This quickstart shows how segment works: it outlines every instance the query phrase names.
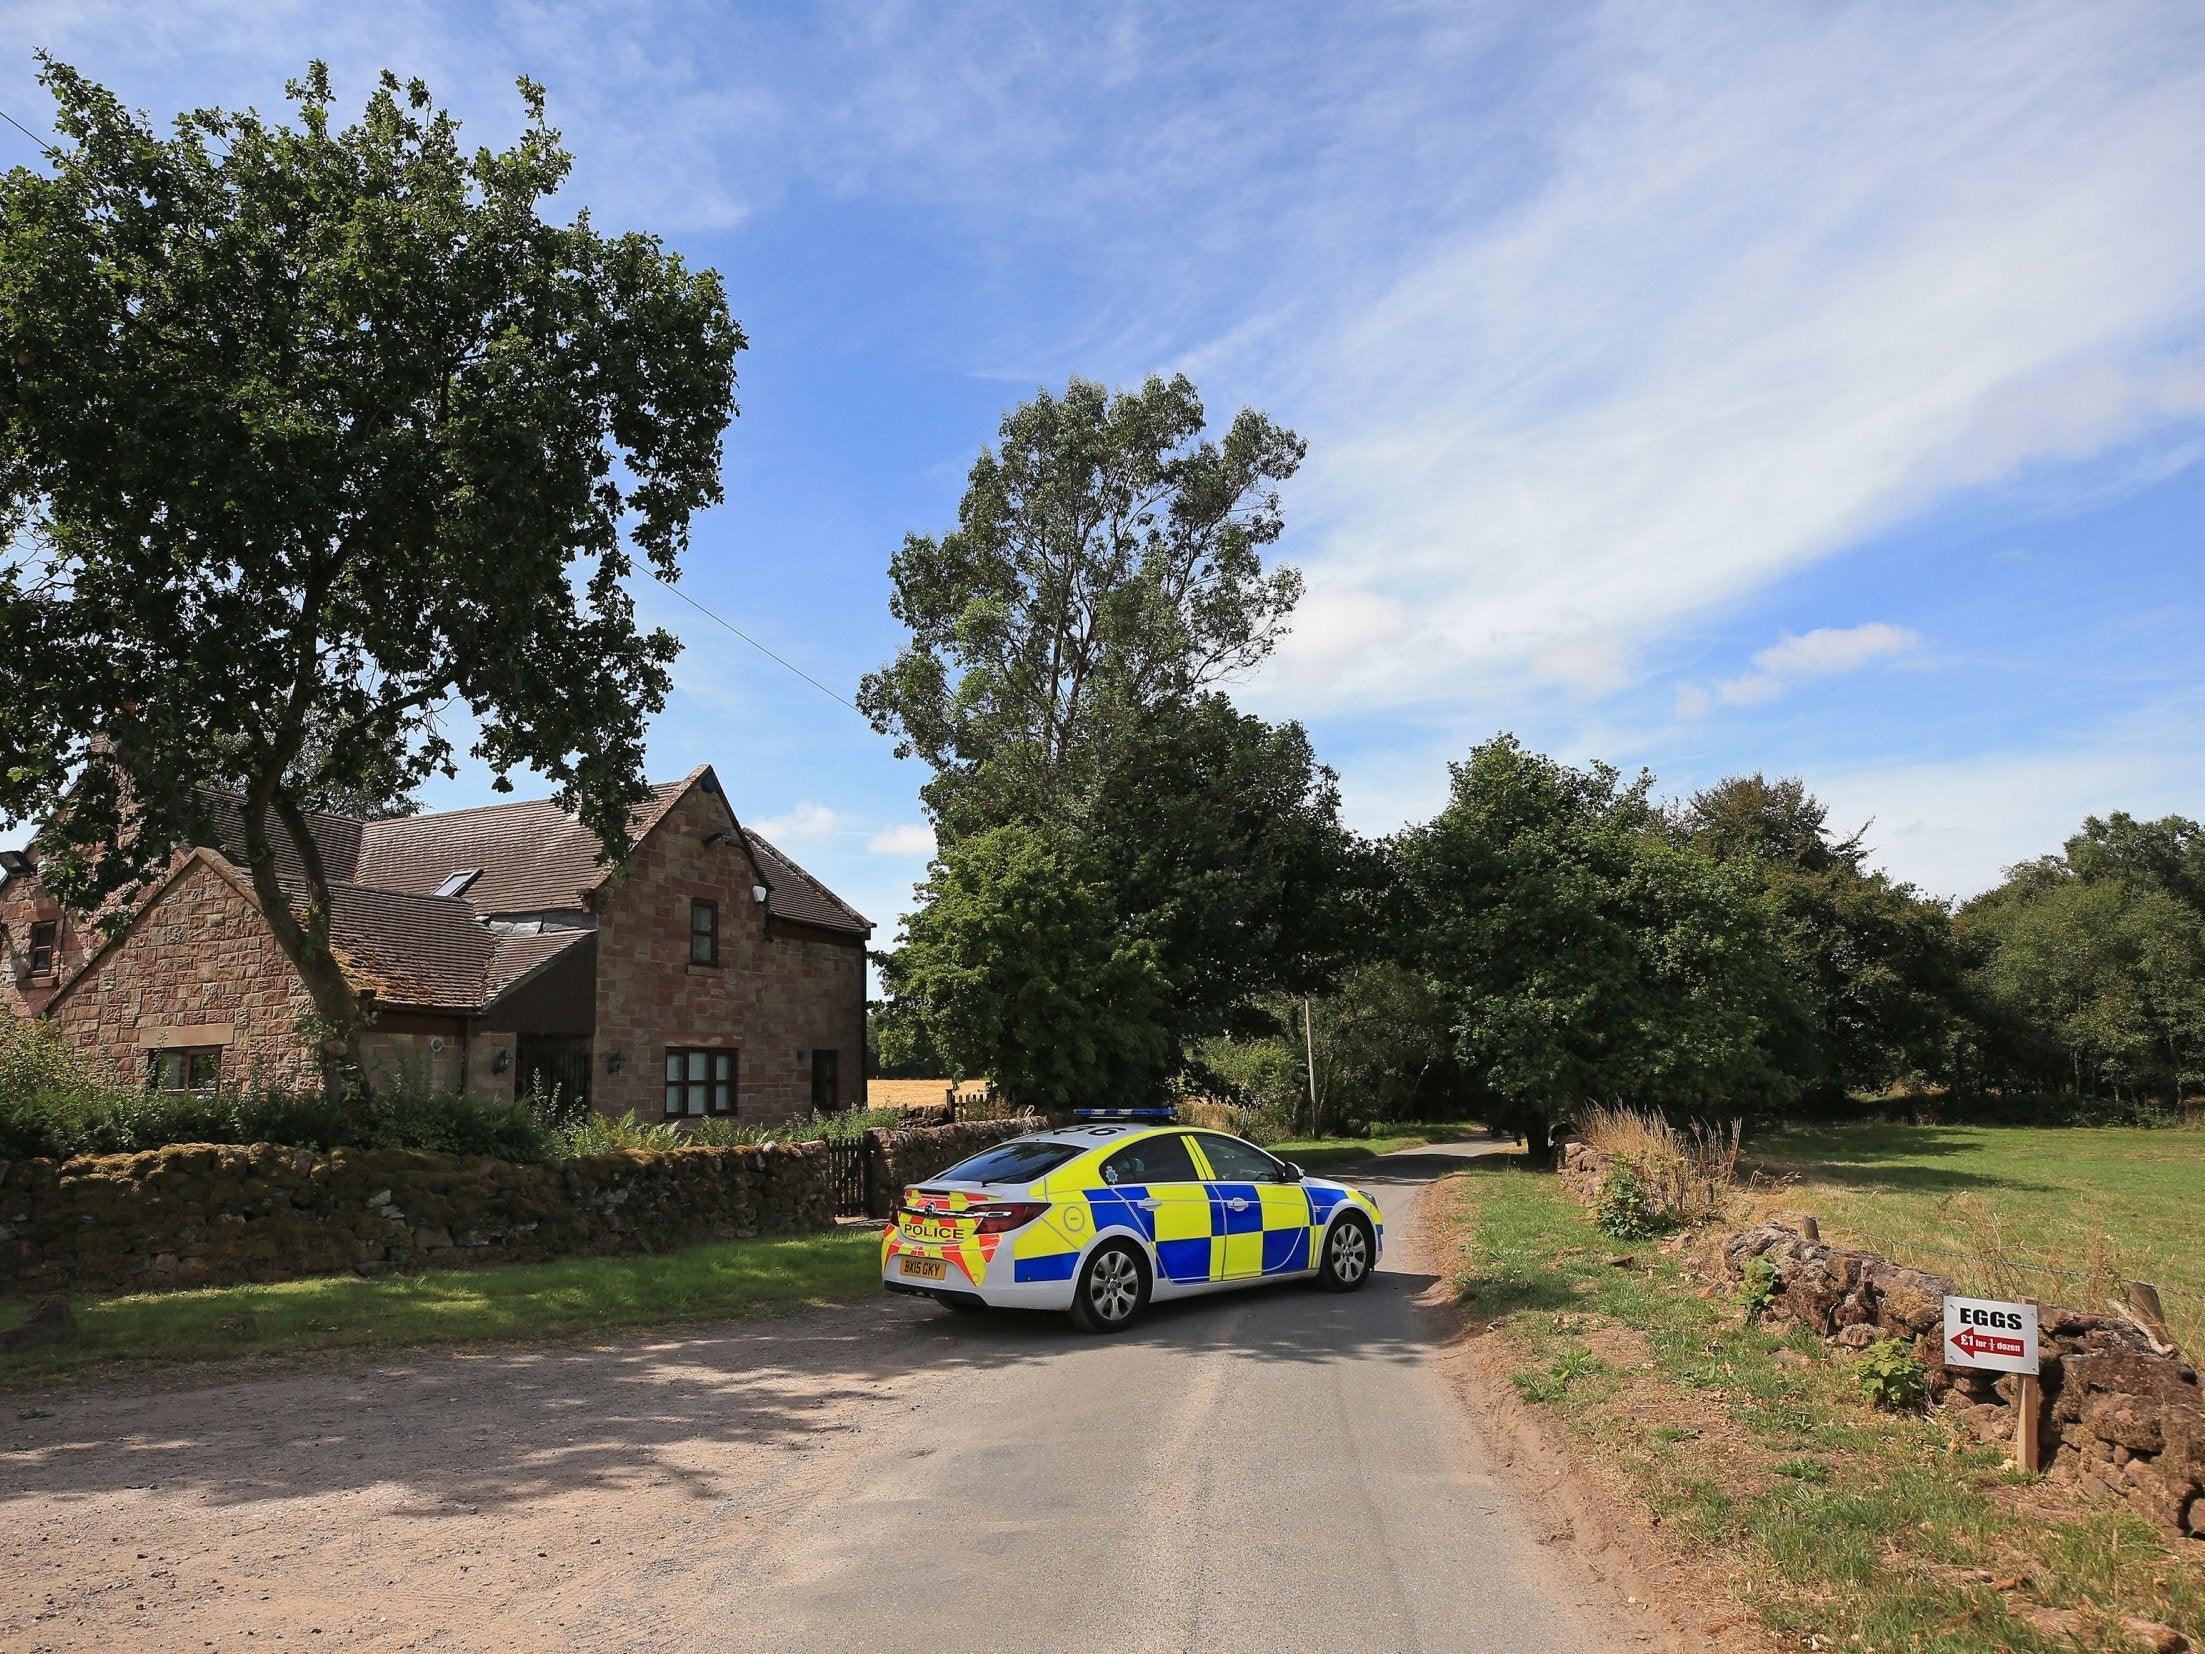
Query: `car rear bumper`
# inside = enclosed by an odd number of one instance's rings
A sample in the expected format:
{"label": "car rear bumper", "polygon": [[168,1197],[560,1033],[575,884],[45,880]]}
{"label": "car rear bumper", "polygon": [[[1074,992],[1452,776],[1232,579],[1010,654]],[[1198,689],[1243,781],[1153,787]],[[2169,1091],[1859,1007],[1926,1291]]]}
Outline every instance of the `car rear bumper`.
{"label": "car rear bumper", "polygon": [[939,1280],[906,1277],[900,1270],[901,1254],[887,1258],[882,1271],[882,1285],[887,1292],[952,1301],[986,1304],[991,1307],[1063,1311],[1071,1307],[1075,1280],[1068,1276],[1064,1279],[1017,1281],[1011,1278],[1016,1268],[1008,1254],[1001,1254],[979,1283],[971,1280],[954,1254],[947,1257],[945,1275]]}

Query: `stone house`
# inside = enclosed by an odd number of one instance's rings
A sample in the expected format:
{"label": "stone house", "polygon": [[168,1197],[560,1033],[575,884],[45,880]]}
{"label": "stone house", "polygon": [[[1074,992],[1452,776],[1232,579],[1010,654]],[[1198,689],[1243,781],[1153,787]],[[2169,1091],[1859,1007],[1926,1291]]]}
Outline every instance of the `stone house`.
{"label": "stone house", "polygon": [[[332,946],[373,1017],[362,1046],[370,1071],[497,1099],[556,1085],[602,1112],[651,1120],[725,1116],[768,1121],[864,1103],[866,919],[738,819],[710,766],[657,788],[632,825],[633,849],[618,867],[599,864],[595,836],[548,800],[375,821],[320,814],[310,823],[332,886]],[[313,1071],[306,990],[268,932],[241,861],[233,801],[215,842],[181,854],[112,936],[51,900],[26,854],[0,852],[0,1010],[41,1018],[72,1047],[169,1090],[223,1083],[297,1084]]]}

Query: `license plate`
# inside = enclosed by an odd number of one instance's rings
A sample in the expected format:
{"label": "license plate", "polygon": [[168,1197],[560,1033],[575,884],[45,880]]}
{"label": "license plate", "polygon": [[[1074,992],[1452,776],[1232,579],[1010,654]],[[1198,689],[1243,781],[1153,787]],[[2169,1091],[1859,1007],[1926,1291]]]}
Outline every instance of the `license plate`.
{"label": "license plate", "polygon": [[901,1272],[905,1277],[941,1280],[946,1278],[946,1263],[940,1259],[905,1256],[901,1261]]}

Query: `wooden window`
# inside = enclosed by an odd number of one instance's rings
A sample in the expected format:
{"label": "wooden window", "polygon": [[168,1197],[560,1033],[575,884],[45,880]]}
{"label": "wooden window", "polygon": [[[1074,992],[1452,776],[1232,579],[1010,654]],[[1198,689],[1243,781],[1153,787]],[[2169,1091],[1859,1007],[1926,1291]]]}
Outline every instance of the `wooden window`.
{"label": "wooden window", "polygon": [[690,959],[692,963],[714,965],[719,963],[717,902],[705,899],[692,899],[690,906]]}
{"label": "wooden window", "polygon": [[32,924],[29,931],[28,964],[29,974],[36,976],[52,974],[57,968],[58,936],[58,921],[39,921]]}
{"label": "wooden window", "polygon": [[815,1049],[811,1053],[811,1101],[813,1112],[821,1114],[836,1112],[841,1106],[839,1096],[839,1051]]}
{"label": "wooden window", "polygon": [[220,1084],[221,1047],[160,1049],[149,1054],[148,1084],[153,1089],[169,1093],[210,1092]]}
{"label": "wooden window", "polygon": [[735,1108],[738,1052],[729,1049],[670,1047],[665,1050],[665,1114],[670,1117],[734,1114]]}

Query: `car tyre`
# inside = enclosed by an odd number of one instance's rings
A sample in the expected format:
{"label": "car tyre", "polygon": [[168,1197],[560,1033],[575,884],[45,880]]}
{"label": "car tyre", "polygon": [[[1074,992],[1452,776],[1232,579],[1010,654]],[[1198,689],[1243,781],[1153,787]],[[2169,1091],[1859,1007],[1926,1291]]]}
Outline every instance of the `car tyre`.
{"label": "car tyre", "polygon": [[1347,1214],[1338,1219],[1326,1234],[1317,1279],[1320,1286],[1329,1291],[1348,1292],[1360,1290],[1369,1280],[1375,1260],[1375,1238],[1371,1225],[1359,1215]]}
{"label": "car tyre", "polygon": [[1129,1242],[1106,1241],[1091,1252],[1077,1279],[1070,1316],[1076,1326],[1089,1333],[1108,1334],[1122,1331],[1136,1320],[1149,1302],[1151,1286],[1145,1259]]}

